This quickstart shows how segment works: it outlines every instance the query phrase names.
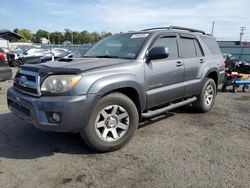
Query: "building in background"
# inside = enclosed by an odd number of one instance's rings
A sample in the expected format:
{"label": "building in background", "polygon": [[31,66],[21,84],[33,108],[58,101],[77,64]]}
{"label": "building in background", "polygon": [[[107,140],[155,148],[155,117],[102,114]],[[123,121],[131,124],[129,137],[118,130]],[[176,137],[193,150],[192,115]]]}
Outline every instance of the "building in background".
{"label": "building in background", "polygon": [[46,38],[41,38],[40,41],[41,44],[49,44],[49,40]]}
{"label": "building in background", "polygon": [[246,42],[232,41],[218,41],[218,43],[220,47],[222,53],[224,53],[231,54],[241,60],[243,60],[249,62],[250,62],[250,42]]}
{"label": "building in background", "polygon": [[0,47],[4,47],[9,48],[9,40],[17,39],[21,39],[24,38],[20,35],[16,33],[12,32],[8,30],[0,30]]}
{"label": "building in background", "polygon": [[0,47],[10,48],[9,47],[9,41],[2,38],[0,38]]}

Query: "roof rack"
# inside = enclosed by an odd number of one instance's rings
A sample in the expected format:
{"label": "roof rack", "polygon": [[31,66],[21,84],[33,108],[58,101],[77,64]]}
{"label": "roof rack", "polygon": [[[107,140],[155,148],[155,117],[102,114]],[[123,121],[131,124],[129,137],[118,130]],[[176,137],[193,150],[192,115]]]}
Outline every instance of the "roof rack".
{"label": "roof rack", "polygon": [[170,26],[169,29],[183,30],[186,30],[192,32],[196,32],[204,34],[206,34],[204,31],[191,28],[182,27],[176,26]]}
{"label": "roof rack", "polygon": [[169,29],[169,27],[158,27],[154,28],[150,28],[142,30],[143,31],[157,30],[162,30]]}
{"label": "roof rack", "polygon": [[182,27],[178,26],[172,26],[168,27],[162,27],[152,28],[141,30],[143,31],[158,30],[165,30],[163,29],[169,30],[173,29],[178,30],[183,30],[193,32],[201,33],[205,35],[206,33],[204,31],[191,28]]}

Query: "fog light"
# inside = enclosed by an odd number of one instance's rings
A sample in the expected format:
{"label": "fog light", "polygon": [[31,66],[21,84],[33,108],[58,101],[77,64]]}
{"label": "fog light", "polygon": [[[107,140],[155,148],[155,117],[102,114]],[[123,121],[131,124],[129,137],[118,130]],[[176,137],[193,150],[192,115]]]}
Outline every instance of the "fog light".
{"label": "fog light", "polygon": [[60,123],[61,122],[61,118],[60,114],[56,113],[52,113],[52,118],[56,123]]}

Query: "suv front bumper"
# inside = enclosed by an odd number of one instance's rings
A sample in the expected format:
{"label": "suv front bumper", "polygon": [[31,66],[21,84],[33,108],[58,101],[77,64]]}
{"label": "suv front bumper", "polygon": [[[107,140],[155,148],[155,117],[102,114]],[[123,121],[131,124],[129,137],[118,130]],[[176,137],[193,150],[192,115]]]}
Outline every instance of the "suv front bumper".
{"label": "suv front bumper", "polygon": [[[11,111],[16,115],[22,119],[33,124],[38,128],[44,130],[50,131],[73,132],[79,132],[88,122],[91,115],[95,97],[94,95],[89,96],[85,95],[75,96],[45,96],[38,98],[23,94],[12,87],[8,90],[7,94],[8,106]],[[53,113],[55,113],[59,115],[61,119],[59,122],[56,122],[51,118]],[[88,97],[88,101],[86,100]]]}

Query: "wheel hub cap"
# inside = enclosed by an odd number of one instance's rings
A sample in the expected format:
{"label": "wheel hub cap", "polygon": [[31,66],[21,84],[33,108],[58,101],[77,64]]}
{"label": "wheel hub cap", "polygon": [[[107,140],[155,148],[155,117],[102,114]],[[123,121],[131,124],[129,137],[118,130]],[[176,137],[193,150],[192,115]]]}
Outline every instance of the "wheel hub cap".
{"label": "wheel hub cap", "polygon": [[129,116],[127,111],[122,107],[118,105],[111,105],[102,109],[99,113],[96,119],[95,128],[97,135],[103,140],[110,142],[115,141],[119,139],[124,136],[124,135],[128,129],[130,120],[129,121]]}
{"label": "wheel hub cap", "polygon": [[205,103],[207,106],[211,105],[214,99],[214,93],[215,95],[214,89],[212,85],[208,85],[205,92]]}
{"label": "wheel hub cap", "polygon": [[117,117],[113,116],[109,117],[108,116],[106,123],[107,127],[109,128],[113,128],[117,126],[118,125],[118,121]]}

